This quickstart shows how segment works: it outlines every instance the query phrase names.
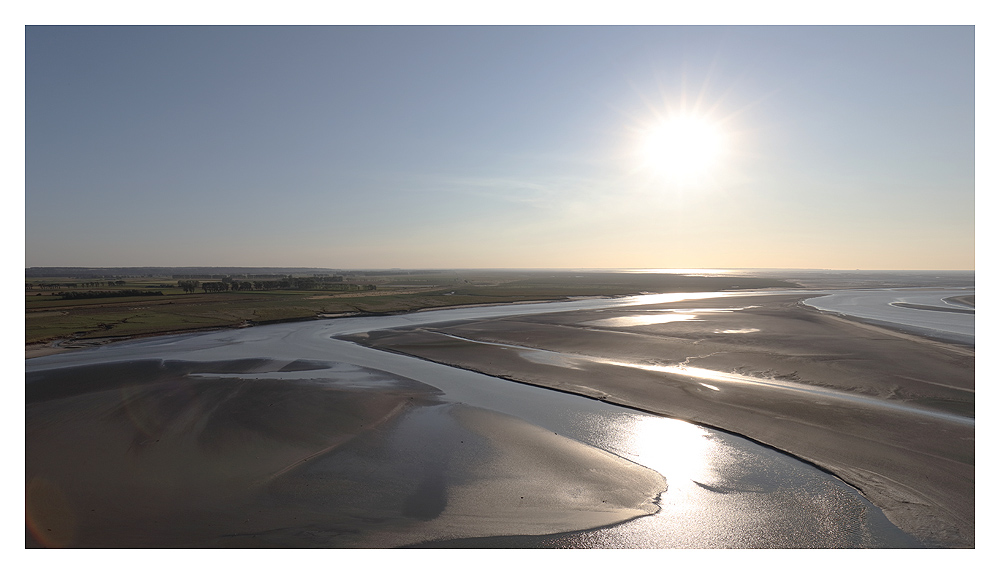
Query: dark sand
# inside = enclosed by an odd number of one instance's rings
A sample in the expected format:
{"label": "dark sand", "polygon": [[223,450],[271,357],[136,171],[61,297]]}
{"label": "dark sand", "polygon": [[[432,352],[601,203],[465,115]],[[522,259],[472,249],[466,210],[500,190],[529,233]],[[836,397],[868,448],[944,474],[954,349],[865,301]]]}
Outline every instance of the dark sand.
{"label": "dark sand", "polygon": [[[26,547],[392,547],[439,539],[515,535],[543,535],[605,526],[656,512],[655,499],[666,487],[662,476],[646,468],[508,416],[441,400],[437,388],[379,371],[346,365],[332,381],[328,362],[250,359],[219,362],[195,362],[148,360],[27,372],[25,422]],[[258,373],[290,373],[280,380],[252,378]]]}
{"label": "dark sand", "polygon": [[[975,349],[938,342],[824,314],[800,304],[801,296],[775,295],[707,300],[651,306],[507,318],[382,331],[351,337],[360,343],[514,380],[584,395],[741,434],[814,463],[858,488],[903,530],[932,547],[975,547]],[[706,379],[639,368],[681,365],[755,377],[748,382]],[[641,315],[680,317],[667,309],[695,309],[693,319],[645,325],[621,325],[620,318]],[[611,359],[619,364],[601,363],[600,358]],[[754,379],[775,384],[753,384]]]}

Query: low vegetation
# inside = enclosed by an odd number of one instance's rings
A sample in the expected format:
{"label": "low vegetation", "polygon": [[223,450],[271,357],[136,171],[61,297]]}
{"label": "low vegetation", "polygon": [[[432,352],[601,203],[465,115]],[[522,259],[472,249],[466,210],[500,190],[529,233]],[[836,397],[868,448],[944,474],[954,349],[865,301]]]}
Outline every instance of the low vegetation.
{"label": "low vegetation", "polygon": [[133,290],[97,291],[89,291],[83,292],[79,291],[63,292],[57,293],[62,300],[68,300],[125,297],[136,297],[159,296],[163,295],[162,291],[156,291],[132,289]]}
{"label": "low vegetation", "polygon": [[238,327],[271,322],[307,319],[328,315],[394,313],[449,306],[493,304],[533,300],[552,300],[578,296],[614,296],[653,292],[675,292],[795,286],[781,280],[753,277],[693,276],[667,274],[599,273],[549,271],[367,271],[342,274],[290,275],[281,276],[244,274],[218,275],[189,273],[181,277],[163,269],[133,276],[93,277],[95,270],[88,270],[88,276],[30,277],[26,279],[25,340],[27,345],[67,339],[87,340],[162,334],[212,328]]}

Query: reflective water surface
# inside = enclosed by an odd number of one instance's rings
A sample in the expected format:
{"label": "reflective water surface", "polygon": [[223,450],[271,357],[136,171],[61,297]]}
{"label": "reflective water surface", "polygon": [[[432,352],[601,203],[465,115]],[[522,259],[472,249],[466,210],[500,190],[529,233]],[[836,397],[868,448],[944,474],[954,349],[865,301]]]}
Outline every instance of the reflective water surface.
{"label": "reflective water surface", "polygon": [[[948,413],[915,407],[897,402],[885,400],[834,390],[820,388],[777,379],[757,377],[733,373],[729,373],[682,365],[653,365],[623,362],[604,359],[595,359],[595,362],[650,371],[668,373],[692,378],[732,384],[765,386],[793,392],[823,397],[843,402],[856,403],[888,410],[901,411],[929,418],[936,418],[971,426],[975,426],[975,419]],[[704,387],[717,391],[722,390],[715,386],[699,383]]]}
{"label": "reflective water surface", "polygon": [[[615,316],[610,318],[583,322],[581,325],[611,327],[624,327],[654,325],[674,322],[695,321],[700,321],[699,316],[712,313],[729,313],[744,310],[753,307],[730,307],[728,308],[703,308],[681,309],[656,309],[650,310],[653,314]],[[756,331],[756,328],[751,330],[742,330],[726,331],[731,333],[748,332]]]}
{"label": "reflective water surface", "polygon": [[[703,381],[740,385],[754,385],[831,399],[839,402],[860,404],[885,410],[904,412],[930,418],[935,418],[970,426],[976,425],[974,418],[921,408],[902,403],[778,379],[753,376],[694,367],[683,364],[664,365],[628,362],[601,357],[552,351],[510,344],[476,340],[446,333],[438,332],[443,336],[487,346],[495,346],[507,349],[519,349],[520,357],[535,363],[579,369],[588,363],[609,365],[682,376],[694,380],[699,386],[718,392],[722,391],[721,387]],[[737,332],[756,331],[756,329],[746,330],[741,329]]]}
{"label": "reflective water surface", "polygon": [[[975,288],[962,289],[881,289],[845,290],[805,300],[804,304],[820,310],[839,313],[897,327],[906,328],[918,333],[960,343],[975,344],[975,318],[974,309],[948,299],[957,297],[975,295]],[[950,310],[955,312],[941,312]]]}
{"label": "reflective water surface", "polygon": [[608,449],[625,449],[621,455],[654,469],[667,477],[668,489],[660,497],[661,512],[613,527],[566,538],[563,543],[615,547],[692,548],[752,548],[785,547],[841,548],[862,547],[917,547],[917,542],[897,529],[879,511],[852,488],[813,467],[741,438],[670,419],[640,415],[621,415],[617,418],[588,421],[602,427],[597,434],[608,437]]}
{"label": "reflective water surface", "polygon": [[[475,540],[458,540],[454,534],[436,544],[448,546],[662,548],[911,547],[917,543],[894,526],[857,491],[836,478],[794,458],[733,435],[584,398],[512,382],[409,357],[363,347],[331,337],[399,325],[413,325],[475,317],[636,304],[627,300],[496,308],[450,310],[389,317],[356,318],[263,326],[248,329],[148,339],[26,361],[26,372],[73,366],[154,358],[193,361],[212,361],[262,357],[290,361],[327,361],[326,371],[243,373],[239,377],[280,380],[310,380],[321,375],[327,383],[356,388],[379,384],[363,369],[376,369],[441,389],[443,402],[500,413],[654,470],[664,476],[667,486],[656,501],[659,508],[654,514],[615,525],[574,533],[519,536],[509,531],[478,534]],[[452,416],[446,407],[421,407],[410,420],[424,421],[419,425],[397,425],[391,432],[406,433],[407,455],[438,462],[440,437],[430,441],[419,440],[421,429],[433,428],[438,435],[461,425],[432,423],[431,419]],[[435,483],[433,500],[414,501],[413,514],[445,517],[459,484]],[[520,352],[528,360],[568,365],[595,358],[571,356],[524,347]],[[659,302],[711,297],[717,294],[651,296]],[[499,479],[510,469],[490,467]],[[721,382],[704,376],[703,386],[718,391],[709,381]],[[486,437],[503,442],[503,435]],[[228,376],[202,373],[201,377]],[[627,365],[639,368],[666,367]]]}
{"label": "reflective water surface", "polygon": [[654,514],[604,528],[572,533],[535,536],[503,536],[430,542],[414,546],[429,547],[621,548],[917,548],[919,543],[892,525],[878,509],[858,494],[856,490],[816,468],[745,439],[673,419],[645,415],[609,406],[601,412],[571,414],[572,426],[563,432],[653,469],[665,476],[668,486],[657,502],[661,509]]}

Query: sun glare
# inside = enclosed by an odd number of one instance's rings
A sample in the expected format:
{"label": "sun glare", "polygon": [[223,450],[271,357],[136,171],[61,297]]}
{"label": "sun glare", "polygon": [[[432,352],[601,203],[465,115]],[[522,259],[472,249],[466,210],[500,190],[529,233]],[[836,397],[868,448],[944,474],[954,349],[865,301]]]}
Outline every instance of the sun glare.
{"label": "sun glare", "polygon": [[675,182],[689,182],[709,174],[716,165],[724,149],[724,139],[721,130],[709,120],[695,116],[683,115],[670,118],[652,126],[645,131],[641,151],[643,167]]}

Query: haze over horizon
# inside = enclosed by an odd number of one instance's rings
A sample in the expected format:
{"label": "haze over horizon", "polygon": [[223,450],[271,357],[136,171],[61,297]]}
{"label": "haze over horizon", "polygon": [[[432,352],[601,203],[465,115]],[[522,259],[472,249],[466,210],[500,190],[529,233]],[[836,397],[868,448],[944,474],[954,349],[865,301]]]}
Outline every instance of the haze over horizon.
{"label": "haze over horizon", "polygon": [[605,268],[975,270],[975,30],[974,26],[858,27],[743,26],[449,27],[94,27],[26,26],[25,33],[25,267],[301,267],[353,269]]}

